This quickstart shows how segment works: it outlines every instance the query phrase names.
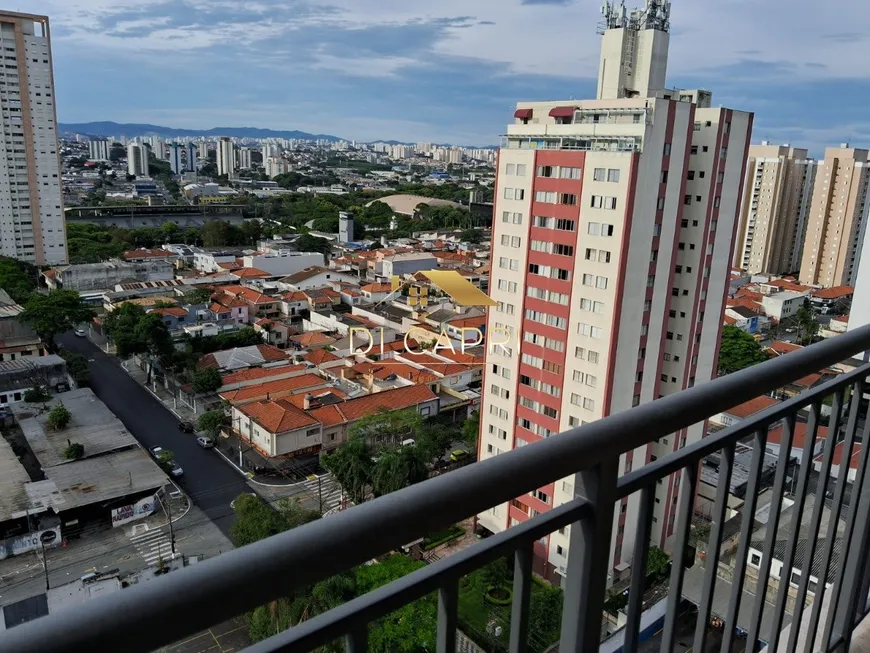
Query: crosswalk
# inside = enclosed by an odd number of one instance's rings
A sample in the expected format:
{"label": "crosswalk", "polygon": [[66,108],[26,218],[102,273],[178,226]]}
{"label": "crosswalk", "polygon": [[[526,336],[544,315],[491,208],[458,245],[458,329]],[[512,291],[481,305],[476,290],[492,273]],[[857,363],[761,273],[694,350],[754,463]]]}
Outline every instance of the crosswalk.
{"label": "crosswalk", "polygon": [[343,492],[341,487],[337,481],[329,474],[325,474],[319,478],[313,475],[301,484],[313,498],[314,502],[319,506],[320,493],[322,492],[322,512],[325,513],[341,505],[342,504]]}
{"label": "crosswalk", "polygon": [[155,566],[159,564],[160,560],[169,561],[172,556],[172,548],[170,539],[167,533],[160,529],[143,530],[135,529],[128,536],[134,547],[147,564],[151,566]]}

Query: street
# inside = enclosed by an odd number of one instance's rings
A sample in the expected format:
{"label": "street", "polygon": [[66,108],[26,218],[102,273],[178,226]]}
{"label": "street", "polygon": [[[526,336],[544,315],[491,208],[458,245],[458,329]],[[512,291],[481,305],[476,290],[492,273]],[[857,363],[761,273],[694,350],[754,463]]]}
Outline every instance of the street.
{"label": "street", "polygon": [[232,468],[213,451],[202,449],[191,436],[182,433],[178,430],[176,417],[126,373],[118,360],[107,355],[89,340],[67,333],[57,339],[69,351],[80,353],[88,358],[91,375],[90,385],[94,392],[123,423],[134,437],[145,447],[160,446],[174,453],[175,459],[185,472],[177,481],[197,507],[227,536],[235,516],[229,504],[239,495],[251,491],[244,477]]}

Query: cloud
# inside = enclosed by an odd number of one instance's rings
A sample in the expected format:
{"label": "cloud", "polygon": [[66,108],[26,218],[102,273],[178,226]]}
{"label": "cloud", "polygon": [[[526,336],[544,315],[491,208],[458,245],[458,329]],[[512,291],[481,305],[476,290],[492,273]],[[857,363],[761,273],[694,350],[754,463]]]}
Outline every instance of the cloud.
{"label": "cloud", "polygon": [[[320,132],[309,125],[324,124],[340,135],[357,136],[349,127],[371,134],[374,128],[420,129],[437,141],[437,133],[473,138],[474,142],[494,142],[519,100],[592,96],[599,57],[599,3],[585,0],[373,0],[19,0],[18,9],[51,16],[59,110],[61,118],[127,120],[126,114],[166,110],[188,126],[215,126],[226,108],[256,116],[262,126],[286,125]],[[758,124],[857,124],[870,96],[870,70],[864,64],[870,9],[865,0],[841,0],[835,13],[813,0],[790,0],[788,13],[777,3],[760,3],[755,0],[673,0],[669,84],[713,89],[714,99],[759,112]],[[324,113],[324,107],[342,107],[339,111]],[[851,16],[846,30],[841,16]]]}

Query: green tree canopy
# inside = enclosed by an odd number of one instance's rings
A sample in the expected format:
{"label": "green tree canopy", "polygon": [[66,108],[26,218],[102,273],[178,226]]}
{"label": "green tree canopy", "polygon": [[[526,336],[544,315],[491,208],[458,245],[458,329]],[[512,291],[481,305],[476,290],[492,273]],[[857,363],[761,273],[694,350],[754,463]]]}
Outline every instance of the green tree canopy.
{"label": "green tree canopy", "polygon": [[112,337],[116,346],[118,356],[122,358],[138,355],[142,356],[148,360],[148,381],[150,381],[153,365],[156,360],[168,360],[174,351],[174,346],[168,328],[157,313],[146,313],[138,304],[126,303],[119,308],[109,313],[104,320],[105,331]]}
{"label": "green tree canopy", "polygon": [[199,416],[197,423],[199,430],[214,436],[218,433],[221,427],[225,422],[225,416],[223,410],[217,409],[215,410],[208,411]]}
{"label": "green tree canopy", "polygon": [[29,324],[52,351],[56,349],[54,340],[56,336],[73,329],[76,325],[91,321],[95,315],[94,311],[85,304],[77,291],[69,290],[56,290],[46,294],[33,294],[24,305],[24,310],[18,318],[23,322]]}
{"label": "green tree canopy", "polygon": [[296,240],[296,250],[302,252],[318,252],[327,257],[331,254],[332,248],[332,244],[328,240],[307,234],[303,234]]}
{"label": "green tree canopy", "polygon": [[795,314],[795,319],[798,330],[798,339],[800,344],[807,345],[812,344],[819,331],[820,325],[812,308],[803,305]]}
{"label": "green tree canopy", "polygon": [[194,374],[193,383],[192,383],[194,392],[198,394],[212,393],[218,390],[223,384],[223,380],[221,375],[217,369],[213,368],[207,368],[199,370]]}
{"label": "green tree canopy", "polygon": [[476,450],[477,446],[480,426],[480,415],[479,410],[475,410],[468,419],[463,422],[462,427],[462,439],[470,448]]}
{"label": "green tree canopy", "polygon": [[369,415],[355,422],[349,429],[349,438],[362,438],[374,446],[383,445],[398,445],[405,439],[412,437],[421,429],[423,421],[421,416],[415,408],[403,410],[383,411]]}
{"label": "green tree canopy", "polygon": [[23,305],[37,288],[38,269],[31,264],[6,257],[0,257],[0,288],[6,291],[15,302]]}
{"label": "green tree canopy", "polygon": [[723,376],[762,362],[767,359],[759,343],[748,333],[735,326],[724,326],[722,332],[718,365],[719,375]]}
{"label": "green tree canopy", "polygon": [[373,465],[371,452],[365,441],[360,438],[353,438],[322,460],[324,467],[331,472],[353,502],[358,504],[364,500],[367,492],[367,487],[372,483]]}
{"label": "green tree canopy", "polygon": [[55,430],[62,430],[70,423],[72,415],[69,411],[61,402],[48,413],[48,425]]}

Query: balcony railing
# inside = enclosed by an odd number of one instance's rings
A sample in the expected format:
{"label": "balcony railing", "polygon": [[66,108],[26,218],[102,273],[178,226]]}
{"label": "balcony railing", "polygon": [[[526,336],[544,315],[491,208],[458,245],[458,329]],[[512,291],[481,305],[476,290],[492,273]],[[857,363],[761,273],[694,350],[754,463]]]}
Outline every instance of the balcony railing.
{"label": "balcony railing", "polygon": [[[602,613],[608,582],[614,507],[621,498],[639,492],[640,504],[621,651],[637,651],[641,633],[644,579],[657,480],[681,472],[678,517],[672,541],[672,567],[659,649],[670,651],[686,635],[679,623],[694,502],[702,459],[718,452],[720,464],[705,564],[691,570],[701,575],[693,650],[708,651],[711,614],[724,621],[721,650],[730,652],[743,644],[746,650],[848,650],[855,625],[866,615],[870,579],[870,480],[866,475],[870,426],[863,403],[868,364],[624,475],[617,474],[620,454],[647,444],[869,349],[870,326],[816,345],[416,485],[149,582],[22,625],[0,634],[0,652],[26,653],[98,651],[150,651],[361,564],[465,518],[569,476],[574,476],[575,499],[257,644],[250,652],[307,651],[344,637],[348,652],[366,651],[368,623],[434,591],[438,596],[437,652],[456,651],[459,578],[505,555],[515,560],[508,649],[515,653],[527,652],[534,542],[571,524],[559,651],[597,651],[602,637]],[[736,447],[748,442],[753,449],[728,591],[721,587],[719,560]],[[784,424],[763,545],[752,541],[759,490],[767,477],[763,461],[769,426]],[[756,594],[745,592],[750,547],[773,553],[776,544],[783,581],[771,592],[773,554],[753,561]],[[789,460],[798,424],[807,428],[798,473],[789,479]],[[788,528],[778,529],[785,494],[790,493],[794,518]],[[827,436],[820,453],[815,444],[831,396]],[[859,440],[862,445],[852,483],[845,469]],[[795,587],[788,580],[794,567],[801,573]],[[842,471],[835,478],[829,473],[837,463]]]}

